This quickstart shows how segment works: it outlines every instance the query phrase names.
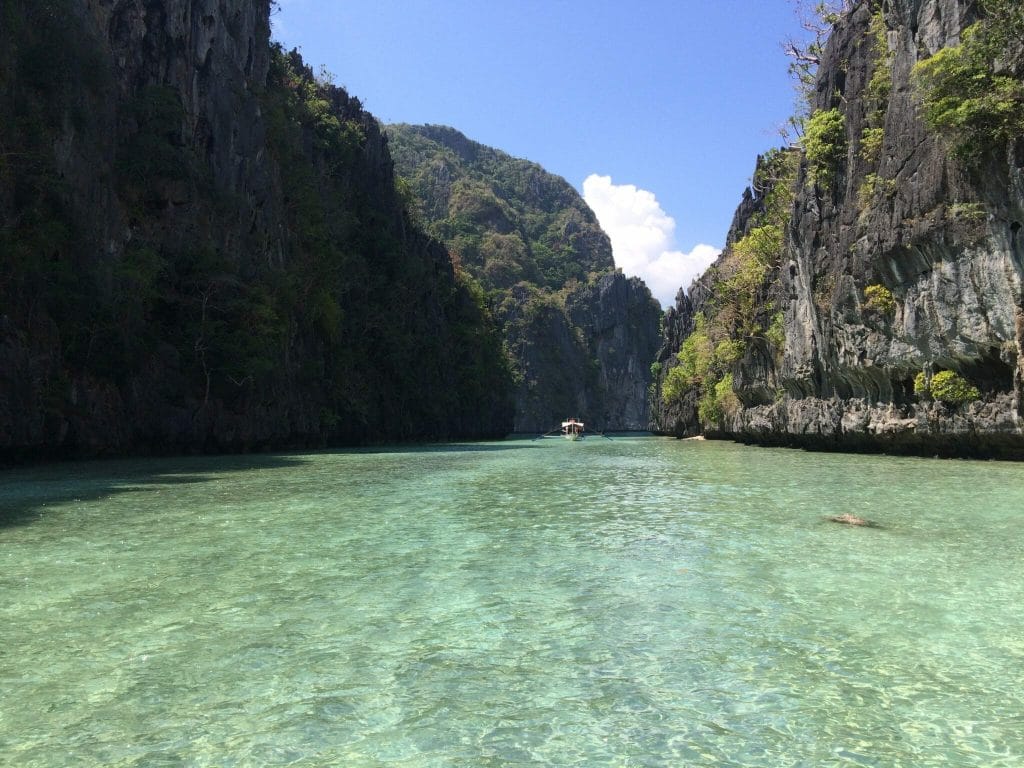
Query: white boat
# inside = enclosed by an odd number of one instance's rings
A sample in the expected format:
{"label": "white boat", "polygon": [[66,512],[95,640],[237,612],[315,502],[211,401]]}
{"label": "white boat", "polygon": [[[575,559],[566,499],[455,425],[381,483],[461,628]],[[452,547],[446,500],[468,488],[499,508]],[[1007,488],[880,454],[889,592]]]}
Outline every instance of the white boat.
{"label": "white boat", "polygon": [[561,423],[561,432],[562,436],[571,441],[577,441],[583,439],[584,435],[584,423],[573,418],[571,418]]}

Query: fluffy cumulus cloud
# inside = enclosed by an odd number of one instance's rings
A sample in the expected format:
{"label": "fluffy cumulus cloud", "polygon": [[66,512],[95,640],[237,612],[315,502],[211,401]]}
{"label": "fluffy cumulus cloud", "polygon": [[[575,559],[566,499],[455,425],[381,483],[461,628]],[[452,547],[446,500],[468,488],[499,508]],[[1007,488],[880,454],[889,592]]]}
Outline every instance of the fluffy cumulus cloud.
{"label": "fluffy cumulus cloud", "polygon": [[611,240],[616,264],[627,276],[639,276],[647,284],[655,298],[664,306],[672,305],[679,287],[688,288],[692,280],[703,272],[722,251],[705,243],[697,245],[688,253],[678,250],[675,240],[676,221],[661,208],[653,193],[633,186],[613,184],[611,177],[592,174],[583,182],[583,196]]}

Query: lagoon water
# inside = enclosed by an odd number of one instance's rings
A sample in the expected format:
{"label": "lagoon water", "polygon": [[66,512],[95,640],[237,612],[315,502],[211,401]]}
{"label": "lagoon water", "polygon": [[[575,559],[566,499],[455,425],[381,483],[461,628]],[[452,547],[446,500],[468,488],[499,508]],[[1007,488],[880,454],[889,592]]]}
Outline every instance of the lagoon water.
{"label": "lagoon water", "polygon": [[[317,454],[92,462],[0,473],[0,764],[15,766],[808,766],[1024,766],[1024,465],[824,454],[627,436],[572,444],[558,439]],[[869,518],[882,527],[857,529],[822,520],[845,511]]]}

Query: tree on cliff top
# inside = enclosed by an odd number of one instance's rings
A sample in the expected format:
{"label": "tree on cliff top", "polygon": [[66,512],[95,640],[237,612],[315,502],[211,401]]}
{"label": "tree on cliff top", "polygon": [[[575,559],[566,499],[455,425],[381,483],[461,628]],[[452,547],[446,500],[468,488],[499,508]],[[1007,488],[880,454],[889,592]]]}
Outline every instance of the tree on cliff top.
{"label": "tree on cliff top", "polygon": [[795,112],[780,130],[787,143],[794,144],[803,136],[805,124],[813,109],[812,101],[818,69],[824,49],[836,23],[856,5],[857,0],[818,0],[812,5],[806,0],[792,0],[803,35],[786,37],[782,45],[784,52],[790,59],[789,71],[797,94],[797,102]]}
{"label": "tree on cliff top", "polygon": [[930,127],[950,140],[957,155],[973,161],[985,153],[1024,135],[1024,48],[1020,45],[1024,37],[1024,9],[1017,0],[981,0],[982,19],[965,30],[959,45],[945,48],[917,64],[914,69],[914,78],[921,95],[923,117]]}

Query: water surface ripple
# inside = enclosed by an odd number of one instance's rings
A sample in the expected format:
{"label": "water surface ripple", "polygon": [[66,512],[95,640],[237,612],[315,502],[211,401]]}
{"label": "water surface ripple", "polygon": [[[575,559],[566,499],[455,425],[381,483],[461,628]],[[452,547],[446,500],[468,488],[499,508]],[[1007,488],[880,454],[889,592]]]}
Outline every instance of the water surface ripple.
{"label": "water surface ripple", "polygon": [[[63,465],[0,473],[0,764],[16,766],[808,766],[1024,766],[1024,567],[1024,465],[817,454],[652,438],[592,439],[575,444],[552,440],[296,455],[148,460]],[[880,528],[850,528],[822,520],[845,511],[876,520]]]}

